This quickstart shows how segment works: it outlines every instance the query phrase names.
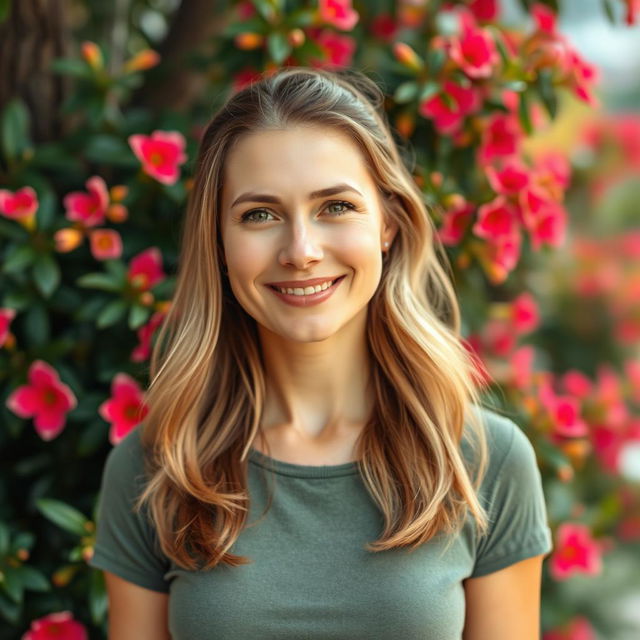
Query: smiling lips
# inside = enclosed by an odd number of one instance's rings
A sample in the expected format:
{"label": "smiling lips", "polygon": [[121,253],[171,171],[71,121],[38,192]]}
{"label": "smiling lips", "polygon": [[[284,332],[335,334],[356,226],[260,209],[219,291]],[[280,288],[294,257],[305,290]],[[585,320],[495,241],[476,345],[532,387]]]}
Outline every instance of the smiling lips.
{"label": "smiling lips", "polygon": [[[267,285],[281,300],[293,306],[309,306],[317,304],[329,298],[343,280],[345,276],[341,276],[333,279],[316,279],[304,281],[277,283]],[[294,287],[281,285],[291,285],[289,284],[299,285]],[[303,289],[300,285],[305,285]],[[281,290],[285,289],[286,293]]]}

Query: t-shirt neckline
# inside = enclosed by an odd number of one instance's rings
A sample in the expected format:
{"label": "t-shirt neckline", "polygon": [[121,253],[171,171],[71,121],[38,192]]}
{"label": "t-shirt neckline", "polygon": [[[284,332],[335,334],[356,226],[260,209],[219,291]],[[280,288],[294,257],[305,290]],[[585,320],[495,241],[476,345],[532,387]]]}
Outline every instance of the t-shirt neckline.
{"label": "t-shirt neckline", "polygon": [[251,447],[249,454],[249,461],[259,466],[279,474],[299,478],[324,478],[351,475],[359,473],[358,462],[354,461],[344,463],[336,465],[306,465],[294,464],[273,458]]}

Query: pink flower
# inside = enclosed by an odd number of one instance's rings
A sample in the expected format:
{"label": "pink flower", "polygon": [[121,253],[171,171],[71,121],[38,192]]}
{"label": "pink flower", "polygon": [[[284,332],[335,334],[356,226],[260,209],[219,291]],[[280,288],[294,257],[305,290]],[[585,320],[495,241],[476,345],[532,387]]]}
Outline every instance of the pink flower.
{"label": "pink flower", "polygon": [[351,6],[351,0],[319,0],[319,12],[321,20],[325,23],[336,27],[345,31],[351,31],[358,21],[359,15]]}
{"label": "pink flower", "polygon": [[139,291],[145,291],[151,288],[161,281],[166,277],[162,267],[162,256],[160,250],[154,246],[134,256],[130,261],[127,278]]}
{"label": "pink flower", "polygon": [[117,373],[113,380],[111,387],[111,397],[100,405],[99,413],[102,418],[111,424],[109,435],[109,441],[114,445],[121,441],[138,423],[142,421],[148,412],[148,408],[144,403],[144,397],[139,385],[135,380],[125,373]]}
{"label": "pink flower", "polygon": [[16,314],[15,310],[11,308],[0,308],[0,348],[4,345],[8,338],[9,334],[9,326]]}
{"label": "pink flower", "polygon": [[461,34],[450,39],[449,56],[465,74],[472,78],[489,78],[500,59],[491,34],[485,29],[478,27],[472,15],[466,12],[461,12],[460,16],[461,24]]}
{"label": "pink flower", "polygon": [[561,384],[564,390],[571,395],[580,399],[583,400],[589,397],[593,392],[594,386],[590,379],[583,373],[577,370],[568,370],[561,378]]}
{"label": "pink flower", "polygon": [[536,329],[539,325],[540,320],[538,306],[532,295],[527,292],[523,292],[511,303],[511,310],[513,326],[516,333],[521,334],[528,333]]}
{"label": "pink flower", "polygon": [[640,0],[624,0],[626,6],[625,21],[627,25],[634,25],[636,22],[636,15],[640,10]]}
{"label": "pink flower", "polygon": [[77,406],[77,400],[70,387],[60,381],[58,374],[50,365],[41,360],[36,360],[31,365],[28,374],[28,384],[18,387],[7,399],[6,406],[14,413],[23,418],[29,418],[34,417],[34,423],[36,430],[42,439],[48,441],[56,437],[62,430],[66,421],[66,414]]}
{"label": "pink flower", "polygon": [[532,369],[535,356],[535,349],[530,345],[526,345],[519,348],[511,355],[510,362],[512,372],[511,377],[512,384],[518,389],[527,389],[531,386],[532,380]]}
{"label": "pink flower", "polygon": [[580,404],[578,399],[568,396],[555,396],[551,401],[547,400],[544,403],[549,413],[553,423],[554,435],[573,438],[586,436],[590,433],[587,425],[581,417],[580,412]]}
{"label": "pink flower", "polygon": [[138,134],[129,136],[128,141],[137,158],[141,161],[143,171],[160,182],[169,185],[173,184],[179,179],[180,173],[178,166],[182,164],[188,159],[184,152],[185,144],[185,138],[181,133],[173,131],[162,131],[156,130],[149,136]]}
{"label": "pink flower", "polygon": [[324,29],[320,31],[314,31],[313,39],[325,53],[325,59],[311,59],[310,64],[314,67],[341,68],[350,66],[356,49],[356,40],[350,36],[338,34],[328,29]]}
{"label": "pink flower", "polygon": [[165,315],[165,314],[159,311],[153,314],[148,322],[137,330],[137,336],[140,342],[135,348],[131,355],[131,361],[140,362],[147,360],[149,357],[151,349],[151,340],[156,330],[161,324]]}
{"label": "pink flower", "polygon": [[543,634],[542,640],[596,640],[594,628],[586,618],[582,616],[575,616],[569,623],[561,628],[552,630]]}
{"label": "pink flower", "polygon": [[445,211],[442,224],[438,231],[439,238],[445,245],[454,246],[460,243],[463,237],[472,220],[475,206],[463,199],[456,206]]}
{"label": "pink flower", "polygon": [[565,243],[568,219],[568,215],[565,208],[560,204],[545,197],[535,188],[527,188],[520,194],[521,216],[524,225],[530,233],[533,249],[537,250],[544,244],[554,247],[560,247]]}
{"label": "pink flower", "polygon": [[504,195],[512,195],[517,194],[529,185],[529,168],[525,166],[523,162],[513,156],[505,161],[501,169],[491,166],[487,166],[485,172],[491,186],[496,193]]}
{"label": "pink flower", "polygon": [[86,629],[79,621],[73,619],[73,614],[69,611],[61,611],[63,612],[52,613],[31,622],[30,630],[23,634],[22,640],[87,640],[88,636]]}
{"label": "pink flower", "polygon": [[498,0],[471,0],[468,7],[477,20],[487,22],[495,21],[498,17],[499,13],[499,7]]}
{"label": "pink flower", "polygon": [[104,180],[98,176],[93,176],[87,180],[85,184],[89,193],[79,192],[72,192],[66,195],[63,200],[66,211],[66,216],[68,220],[82,222],[85,227],[93,227],[103,223],[109,203],[109,194]]}
{"label": "pink flower", "polygon": [[0,213],[8,218],[16,219],[27,218],[35,215],[39,204],[35,190],[31,186],[26,186],[12,193],[11,191],[0,189]]}
{"label": "pink flower", "polygon": [[588,62],[581,57],[577,51],[571,49],[568,55],[568,60],[570,76],[570,86],[576,96],[591,106],[599,106],[599,102],[595,97],[593,93],[594,85],[599,81],[599,75],[597,67]]}
{"label": "pink flower", "polygon": [[558,528],[556,535],[556,542],[555,549],[549,560],[549,569],[553,578],[557,580],[564,580],[576,573],[591,575],[597,575],[601,573],[602,567],[601,549],[599,543],[592,537],[589,529],[586,525],[578,523],[563,523]]}
{"label": "pink flower", "polygon": [[564,191],[569,186],[571,175],[571,168],[567,156],[561,153],[552,151],[538,157],[536,160],[532,175],[531,184],[541,193],[545,195],[549,199],[560,202],[564,199]]}
{"label": "pink flower", "polygon": [[520,256],[522,237],[518,227],[514,233],[515,234],[502,236],[495,239],[488,239],[484,245],[475,251],[488,277],[493,284],[500,284],[504,281],[517,264]]}
{"label": "pink flower", "polygon": [[121,237],[117,231],[109,229],[95,229],[89,234],[91,253],[96,260],[116,259],[120,257],[123,249]]}
{"label": "pink flower", "polygon": [[255,81],[259,80],[261,76],[260,72],[253,68],[245,68],[238,72],[233,77],[232,88],[233,94],[252,84]]}
{"label": "pink flower", "polygon": [[[420,114],[427,118],[433,118],[435,129],[444,134],[453,134],[459,131],[465,117],[479,109],[481,105],[481,101],[479,93],[473,86],[457,84],[447,80],[444,83],[442,92],[422,102],[419,107]],[[447,100],[443,97],[443,93],[447,95]]]}
{"label": "pink flower", "polygon": [[514,350],[516,342],[516,337],[512,329],[511,324],[503,319],[492,319],[488,321],[483,330],[483,335],[484,343],[492,354],[497,356],[506,357]]}
{"label": "pink flower", "polygon": [[506,200],[503,196],[498,196],[494,200],[479,207],[478,212],[478,219],[472,229],[475,235],[486,239],[493,240],[512,236],[518,229],[518,215],[516,210],[513,205]]}
{"label": "pink flower", "polygon": [[481,164],[485,165],[489,163],[495,158],[503,158],[511,156],[518,153],[520,142],[523,136],[521,128],[516,117],[511,114],[506,114],[496,113],[489,117],[487,125],[482,134],[482,139],[478,154],[478,158]]}
{"label": "pink flower", "polygon": [[399,26],[390,13],[379,13],[371,21],[370,28],[373,35],[383,41],[388,42],[393,41],[398,30]]}

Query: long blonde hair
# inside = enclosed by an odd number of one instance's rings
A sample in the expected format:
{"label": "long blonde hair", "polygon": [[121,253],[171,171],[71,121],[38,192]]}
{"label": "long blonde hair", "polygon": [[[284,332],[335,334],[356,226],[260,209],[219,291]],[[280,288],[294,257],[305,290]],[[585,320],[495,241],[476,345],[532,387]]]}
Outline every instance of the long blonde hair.
{"label": "long blonde hair", "polygon": [[[265,383],[256,322],[238,303],[224,274],[219,219],[223,170],[226,156],[238,137],[267,129],[282,129],[303,123],[338,128],[357,144],[382,195],[386,213],[398,222],[398,231],[384,264],[380,284],[368,306],[367,335],[373,366],[374,409],[356,444],[358,466],[367,490],[385,517],[380,538],[364,547],[373,553],[399,547],[415,548],[440,533],[454,537],[470,511],[481,534],[487,531],[487,516],[476,494],[486,469],[488,455],[473,362],[460,337],[460,313],[452,283],[445,267],[448,263],[423,198],[392,137],[383,106],[384,95],[376,83],[360,72],[287,67],[267,75],[229,98],[209,122],[202,139],[181,238],[179,266],[173,301],[159,330],[150,361],[150,384],[145,397],[149,410],[140,429],[148,481],[135,506],[140,510],[146,502],[163,553],[184,569],[211,569],[221,562],[235,567],[252,560],[228,552],[246,524],[249,498],[247,480],[249,450],[260,431],[259,427],[265,398]],[[460,449],[465,424],[469,425],[470,444],[476,453],[477,471],[472,480]]]}

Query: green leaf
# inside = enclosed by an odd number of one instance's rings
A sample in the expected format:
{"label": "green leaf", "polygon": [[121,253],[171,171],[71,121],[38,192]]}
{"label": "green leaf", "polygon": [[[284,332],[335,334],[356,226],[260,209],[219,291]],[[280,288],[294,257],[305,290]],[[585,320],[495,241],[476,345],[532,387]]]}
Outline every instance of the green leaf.
{"label": "green leaf", "polygon": [[228,24],[223,31],[223,36],[230,38],[242,33],[256,33],[264,35],[268,32],[268,26],[262,18],[258,16],[255,16],[250,19]]}
{"label": "green leaf", "polygon": [[129,314],[128,321],[129,328],[133,331],[143,325],[148,320],[150,312],[149,308],[138,304],[132,304]]}
{"label": "green leaf", "polygon": [[272,22],[275,17],[276,13],[275,8],[270,0],[252,0],[253,4],[257,10],[260,15],[268,22]]}
{"label": "green leaf", "polygon": [[403,104],[409,102],[414,99],[417,95],[418,91],[418,84],[413,81],[408,81],[399,85],[396,89],[394,93],[394,101],[399,104]]}
{"label": "green leaf", "polygon": [[281,64],[291,52],[292,48],[284,34],[280,32],[271,32],[267,38],[267,49],[273,61],[277,64]]}
{"label": "green leaf", "polygon": [[16,553],[20,549],[25,549],[29,550],[32,548],[35,541],[35,535],[31,532],[21,531],[15,535],[11,544],[11,553]]}
{"label": "green leaf", "polygon": [[603,8],[606,16],[610,24],[616,24],[615,16],[615,12],[611,0],[603,0]]}
{"label": "green leaf", "polygon": [[126,279],[127,267],[121,260],[117,259],[108,259],[103,262],[105,269],[113,276],[114,280],[124,283],[125,279]]}
{"label": "green leaf", "polygon": [[18,223],[8,219],[0,218],[0,236],[2,236],[23,242],[27,240],[29,235],[27,230]]}
{"label": "green leaf", "polygon": [[50,327],[48,311],[47,307],[39,300],[35,300],[31,306],[25,311],[24,318],[24,325],[27,343],[33,348],[39,348],[46,344],[50,341]]}
{"label": "green leaf", "polygon": [[49,298],[58,286],[61,278],[60,269],[58,264],[51,254],[45,253],[38,256],[33,266],[33,275],[36,286],[45,298]]}
{"label": "green leaf", "polygon": [[100,328],[105,328],[118,322],[126,313],[128,306],[126,301],[119,299],[107,304],[99,314],[96,320],[96,325]]}
{"label": "green leaf", "polygon": [[87,159],[94,162],[102,164],[106,163],[132,167],[138,166],[139,162],[128,145],[124,141],[117,137],[105,134],[99,134],[89,138],[84,148],[84,152]]}
{"label": "green leaf", "polygon": [[77,286],[85,288],[90,288],[113,292],[118,292],[122,290],[123,286],[123,282],[115,277],[111,274],[96,272],[86,274],[77,279],[76,282]]}
{"label": "green leaf", "polygon": [[538,75],[536,82],[536,87],[539,95],[551,119],[555,119],[558,108],[558,98],[553,83],[552,72],[547,70],[541,70]]}
{"label": "green leaf", "polygon": [[45,576],[39,571],[32,567],[23,565],[19,568],[20,576],[24,588],[33,591],[45,592],[51,590],[51,585]]}
{"label": "green leaf", "polygon": [[304,8],[294,11],[293,11],[286,16],[286,23],[289,27],[294,28],[298,27],[300,28],[307,27],[313,24],[315,17],[315,11]]}
{"label": "green leaf", "polygon": [[22,608],[20,604],[14,602],[5,596],[0,589],[0,615],[14,625],[17,625],[20,619]]}
{"label": "green leaf", "polygon": [[1,23],[7,20],[10,14],[11,10],[11,0],[0,0],[0,23]]}
{"label": "green leaf", "polygon": [[446,55],[443,50],[438,48],[439,49],[430,49],[427,55],[426,60],[427,66],[431,74],[437,74],[442,68],[446,60]]}
{"label": "green leaf", "polygon": [[101,624],[106,614],[108,606],[108,601],[103,572],[94,568],[90,577],[89,598],[89,606],[93,623],[97,626]]}
{"label": "green leaf", "polygon": [[88,66],[84,61],[78,59],[68,58],[59,58],[52,61],[50,67],[51,70],[57,73],[83,78],[91,78],[93,74],[92,70]]}
{"label": "green leaf", "polygon": [[87,530],[84,525],[89,521],[82,513],[75,508],[61,501],[48,498],[40,498],[36,500],[36,506],[45,517],[53,522],[63,529],[73,534],[81,536],[87,535]]}
{"label": "green leaf", "polygon": [[429,81],[423,86],[420,92],[419,98],[419,102],[423,102],[427,100],[436,94],[440,91],[440,86],[437,82],[433,81]]}
{"label": "green leaf", "polygon": [[0,522],[0,557],[5,556],[9,550],[10,534],[8,526],[4,522]]}
{"label": "green leaf", "polygon": [[8,250],[3,261],[2,270],[5,273],[14,273],[22,271],[34,261],[37,257],[35,249],[29,245],[16,245]]}
{"label": "green leaf", "polygon": [[502,86],[506,89],[518,92],[522,92],[526,90],[528,86],[526,82],[519,80],[506,81]]}
{"label": "green leaf", "polygon": [[22,100],[15,98],[6,105],[2,113],[1,125],[2,145],[2,149],[7,159],[12,160],[19,158],[26,149],[32,146],[29,136],[30,119],[28,110]]}
{"label": "green leaf", "polygon": [[519,100],[518,113],[519,121],[527,135],[531,135],[533,131],[533,128],[530,115],[530,111],[528,93],[524,92],[519,95]]}
{"label": "green leaf", "polygon": [[53,192],[49,189],[44,189],[39,196],[39,204],[36,216],[38,221],[37,228],[46,231],[51,230],[55,220],[56,208],[56,198]]}
{"label": "green leaf", "polygon": [[4,588],[5,593],[17,604],[21,604],[23,600],[23,587],[18,570],[14,567],[7,566],[5,565],[2,570],[4,575],[4,579],[2,583],[0,583]]}

